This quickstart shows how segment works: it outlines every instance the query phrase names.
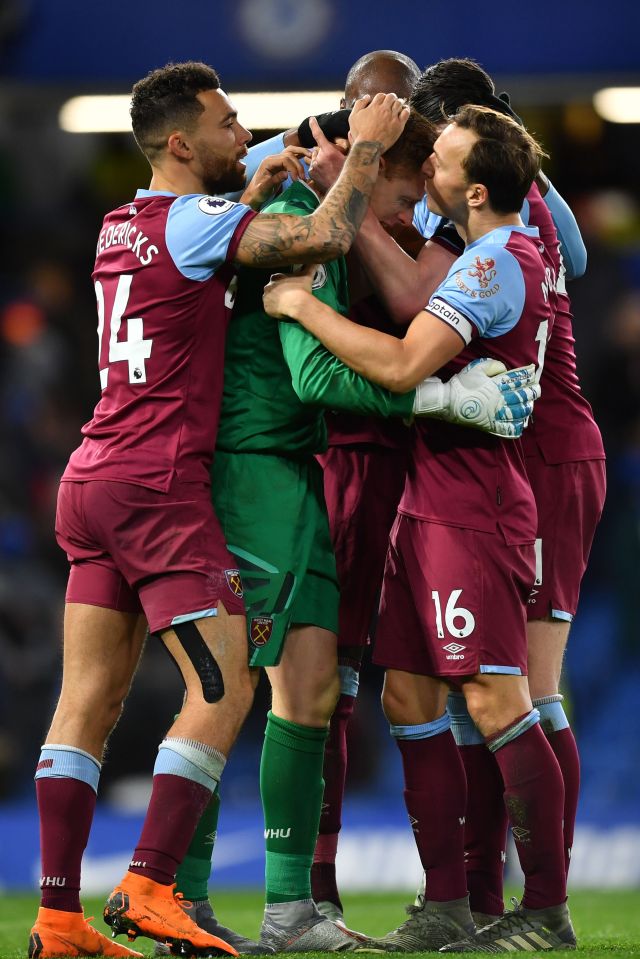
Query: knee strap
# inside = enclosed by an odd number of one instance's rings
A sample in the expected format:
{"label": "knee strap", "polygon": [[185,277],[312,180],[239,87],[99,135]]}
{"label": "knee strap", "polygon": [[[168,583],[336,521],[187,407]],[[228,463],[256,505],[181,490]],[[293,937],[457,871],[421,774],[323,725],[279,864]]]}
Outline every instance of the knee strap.
{"label": "knee strap", "polygon": [[223,675],[217,662],[194,621],[188,621],[177,624],[172,627],[177,637],[193,666],[201,682],[204,700],[208,703],[217,703],[223,698],[225,691]]}

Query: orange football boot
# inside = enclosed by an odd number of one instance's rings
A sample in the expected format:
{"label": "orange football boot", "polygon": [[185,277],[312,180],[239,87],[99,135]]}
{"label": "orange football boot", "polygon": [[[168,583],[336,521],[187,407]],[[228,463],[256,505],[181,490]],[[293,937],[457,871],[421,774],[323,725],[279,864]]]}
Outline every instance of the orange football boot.
{"label": "orange football boot", "polygon": [[120,957],[138,957],[142,958],[142,954],[112,941],[94,929],[84,917],[83,913],[64,911],[40,907],[37,918],[30,935],[28,953],[29,959],[52,959],[62,957],[97,956]]}
{"label": "orange football boot", "polygon": [[103,914],[105,922],[112,927],[113,935],[125,933],[132,942],[139,934],[170,945],[172,954],[186,957],[199,956],[238,955],[235,949],[223,940],[202,930],[181,907],[181,894],[175,894],[175,885],[164,885],[136,873],[127,872],[124,878],[108,898]]}

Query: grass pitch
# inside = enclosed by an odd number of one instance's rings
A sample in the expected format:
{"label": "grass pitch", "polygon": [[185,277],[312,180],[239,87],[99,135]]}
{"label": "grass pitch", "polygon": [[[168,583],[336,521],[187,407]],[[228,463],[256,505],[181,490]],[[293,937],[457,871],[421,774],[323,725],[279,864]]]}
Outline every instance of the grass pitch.
{"label": "grass pitch", "polygon": [[[623,959],[640,955],[640,890],[622,891],[577,891],[570,896],[571,912],[578,939],[578,954],[585,959],[600,957]],[[403,906],[412,899],[410,894],[391,892],[375,894],[349,894],[344,896],[345,918],[352,927],[372,935],[381,935],[398,925],[404,917]],[[0,900],[0,959],[21,959],[26,956],[29,931],[37,911],[36,896],[20,896],[4,895]],[[262,893],[258,891],[216,892],[213,897],[217,914],[225,924],[257,939],[263,907]],[[100,918],[104,899],[86,899],[85,914],[96,917],[95,926],[107,936],[110,931]],[[139,939],[131,946],[147,956],[153,956],[153,943],[146,939]],[[546,954],[535,952],[526,955],[541,956]],[[125,943],[124,936],[117,940]]]}

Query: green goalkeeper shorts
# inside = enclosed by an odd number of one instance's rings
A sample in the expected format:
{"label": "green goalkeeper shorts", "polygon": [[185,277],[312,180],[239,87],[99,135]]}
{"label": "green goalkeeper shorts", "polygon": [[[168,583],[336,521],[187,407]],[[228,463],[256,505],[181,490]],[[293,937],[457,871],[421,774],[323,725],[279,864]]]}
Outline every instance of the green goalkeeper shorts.
{"label": "green goalkeeper shorts", "polygon": [[274,666],[279,662],[288,628],[293,624],[310,624],[336,632],[338,625],[339,589],[323,489],[322,469],[312,457],[298,459],[259,453],[229,453],[216,451],[212,476],[213,503],[230,552],[236,557],[243,581],[251,666]]}

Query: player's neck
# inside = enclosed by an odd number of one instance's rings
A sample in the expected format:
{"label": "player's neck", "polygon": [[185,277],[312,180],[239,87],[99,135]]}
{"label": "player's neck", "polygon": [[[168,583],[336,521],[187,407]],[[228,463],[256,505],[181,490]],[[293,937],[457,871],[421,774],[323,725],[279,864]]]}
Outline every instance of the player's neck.
{"label": "player's neck", "polygon": [[177,170],[172,169],[168,170],[154,167],[151,182],[149,188],[151,190],[173,193],[177,195],[197,194],[206,192],[199,178],[192,175],[189,170],[181,168]]}
{"label": "player's neck", "polygon": [[522,227],[524,225],[519,213],[505,214],[497,213],[489,209],[479,211],[471,210],[469,216],[468,221],[465,227],[466,239],[467,245],[471,244],[493,230],[501,227],[510,226]]}

